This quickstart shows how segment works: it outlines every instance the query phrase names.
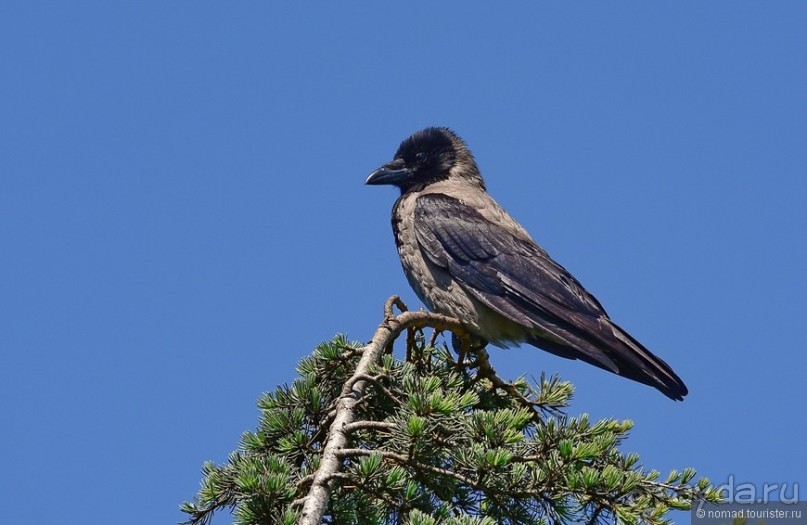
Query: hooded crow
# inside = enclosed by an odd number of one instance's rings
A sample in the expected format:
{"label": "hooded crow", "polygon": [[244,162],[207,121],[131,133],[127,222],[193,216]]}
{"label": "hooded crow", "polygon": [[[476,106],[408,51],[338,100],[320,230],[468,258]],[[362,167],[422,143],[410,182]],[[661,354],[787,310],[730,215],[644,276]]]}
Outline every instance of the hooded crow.
{"label": "hooded crow", "polygon": [[506,211],[491,198],[472,155],[463,140],[448,128],[432,127],[417,132],[402,142],[393,159],[372,173],[366,180],[367,185],[395,185],[402,192],[392,208],[392,226],[403,269],[412,288],[430,310],[457,318],[477,337],[501,347],[525,342],[562,357],[581,360],[619,375],[656,388],[671,399],[680,400],[688,393],[687,387],[671,368],[612,321],[598,301],[564,268],[553,260]]}

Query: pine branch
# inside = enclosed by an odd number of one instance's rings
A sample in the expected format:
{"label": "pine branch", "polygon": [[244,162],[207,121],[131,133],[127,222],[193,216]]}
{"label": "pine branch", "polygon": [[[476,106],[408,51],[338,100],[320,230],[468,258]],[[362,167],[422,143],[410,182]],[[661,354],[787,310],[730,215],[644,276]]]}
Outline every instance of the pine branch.
{"label": "pine branch", "polygon": [[[313,355],[302,360],[294,383],[263,395],[259,401],[261,416],[257,431],[244,433],[240,447],[223,467],[206,463],[202,487],[194,502],[182,505],[192,525],[208,525],[215,510],[231,508],[239,525],[347,523],[468,523],[586,522],[593,524],[619,520],[634,523],[663,524],[669,508],[687,508],[699,500],[716,501],[717,493],[705,478],[690,484],[696,472],[691,469],[671,473],[662,483],[656,471],[644,472],[635,454],[623,454],[618,448],[633,425],[628,421],[602,420],[591,424],[587,416],[568,417],[563,412],[573,392],[571,384],[543,376],[533,387],[522,378],[509,382],[497,375],[484,348],[473,347],[474,341],[456,319],[423,311],[410,312],[396,296],[385,302],[384,318],[368,344],[349,343],[341,336],[318,346]],[[461,357],[456,361],[445,345],[434,347],[436,333],[449,330],[461,341]],[[406,330],[406,361],[397,360],[390,351],[394,341]],[[435,330],[429,344],[422,331],[427,326]]]}
{"label": "pine branch", "polygon": [[[337,403],[336,414],[330,427],[329,435],[318,470],[314,475],[309,493],[305,498],[299,525],[319,525],[326,510],[331,490],[330,481],[335,473],[339,472],[342,466],[339,451],[346,448],[349,442],[349,436],[346,427],[356,421],[355,405],[363,398],[367,383],[376,381],[369,373],[371,365],[379,363],[384,352],[404,330],[421,328],[431,325],[440,330],[451,330],[461,336],[466,336],[466,331],[458,320],[445,316],[423,312],[409,312],[398,296],[393,296],[386,301],[384,309],[385,319],[378,327],[370,342],[359,351],[362,356],[353,375],[344,385],[340,399]],[[396,317],[393,313],[393,306],[397,306],[402,313]],[[392,395],[382,389],[394,399]]]}

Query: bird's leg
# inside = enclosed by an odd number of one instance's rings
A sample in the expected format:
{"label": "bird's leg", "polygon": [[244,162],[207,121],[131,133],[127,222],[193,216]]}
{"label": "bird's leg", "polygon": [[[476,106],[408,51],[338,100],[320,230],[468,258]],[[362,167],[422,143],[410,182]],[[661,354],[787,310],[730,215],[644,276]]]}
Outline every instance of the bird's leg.
{"label": "bird's leg", "polygon": [[466,351],[466,344],[462,339],[452,332],[452,336],[451,340],[453,349],[457,355],[457,362],[456,366],[458,370],[461,369],[462,365],[464,361],[464,355]]}
{"label": "bird's leg", "polygon": [[465,337],[461,337],[452,332],[452,347],[457,354],[458,358],[457,363],[457,369],[461,370],[465,363],[465,359],[466,355],[475,353],[478,349],[482,349],[488,344],[484,339],[469,335]]}
{"label": "bird's leg", "polygon": [[491,390],[500,389],[506,392],[520,403],[524,407],[528,409],[532,412],[533,420],[541,426],[544,422],[536,402],[524,396],[515,385],[502,379],[491,365],[488,354],[484,347],[477,347],[474,352],[476,358],[477,374],[477,378],[487,378],[491,383]]}

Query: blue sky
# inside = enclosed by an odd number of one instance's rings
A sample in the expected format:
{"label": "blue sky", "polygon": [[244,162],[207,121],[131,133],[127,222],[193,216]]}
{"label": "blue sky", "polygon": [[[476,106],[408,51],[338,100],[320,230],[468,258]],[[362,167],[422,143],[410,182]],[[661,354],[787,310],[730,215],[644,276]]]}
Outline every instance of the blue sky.
{"label": "blue sky", "polygon": [[394,189],[362,186],[368,173],[391,157],[402,138],[427,125],[449,125],[468,141],[495,197],[606,306],[613,319],[674,366],[692,391],[684,403],[674,403],[650,388],[529,348],[492,351],[493,362],[503,375],[559,373],[578,387],[570,413],[633,419],[637,425],[624,449],[639,452],[646,465],[663,471],[692,465],[715,482],[792,483],[806,482],[803,415],[805,410],[807,221],[807,3],[735,2],[534,3],[506,6],[433,3],[271,6],[255,3],[4,2],[0,9],[0,438],[4,457],[0,478],[0,522],[171,523],[183,519],[177,505],[195,494],[203,460],[224,461],[244,430],[255,428],[257,395],[293,378],[296,361],[339,331],[366,340],[378,324],[384,299],[398,292],[412,308],[420,305],[402,275],[388,222]]}

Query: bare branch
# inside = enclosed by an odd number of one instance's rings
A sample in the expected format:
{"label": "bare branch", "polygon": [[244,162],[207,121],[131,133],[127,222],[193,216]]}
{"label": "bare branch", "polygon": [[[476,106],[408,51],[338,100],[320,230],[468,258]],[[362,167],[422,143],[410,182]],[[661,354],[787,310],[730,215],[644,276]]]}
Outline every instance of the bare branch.
{"label": "bare branch", "polygon": [[[361,402],[368,384],[369,370],[372,365],[380,362],[386,348],[406,329],[421,329],[428,326],[438,330],[450,330],[461,338],[468,339],[468,333],[459,320],[446,316],[423,311],[409,312],[398,296],[392,296],[386,301],[384,309],[385,319],[379,326],[370,342],[361,349],[362,356],[352,376],[346,381],[336,405],[336,414],[331,424],[326,443],[318,470],[314,473],[309,492],[303,499],[303,508],[300,521],[300,525],[320,525],[331,493],[330,482],[341,469],[342,451],[347,448],[349,441],[348,426],[355,422],[357,404]],[[393,305],[403,312],[396,317],[393,313]]]}
{"label": "bare branch", "polygon": [[397,306],[400,311],[405,313],[408,309],[399,296],[393,295],[386,301],[384,307],[384,311],[385,319],[389,319],[395,317],[392,309],[393,306]]}
{"label": "bare branch", "polygon": [[503,390],[518,400],[521,405],[530,410],[533,414],[533,420],[540,425],[544,423],[540,413],[536,408],[537,404],[526,397],[512,384],[502,379],[496,372],[490,363],[489,359],[489,355],[484,348],[479,348],[474,350],[477,361],[478,375],[490,380],[494,387],[498,388]]}
{"label": "bare branch", "polygon": [[410,465],[419,469],[453,478],[470,486],[474,487],[478,487],[478,482],[456,472],[416,461],[405,455],[387,451],[379,450],[355,449],[342,449],[337,454],[342,457],[351,457],[368,456],[377,454],[400,465]]}
{"label": "bare branch", "polygon": [[351,433],[360,430],[375,430],[388,432],[396,429],[397,425],[391,423],[376,421],[358,421],[344,426],[344,431],[347,433]]}
{"label": "bare branch", "polygon": [[[381,384],[379,380],[384,375],[374,376],[370,376],[365,374],[357,375],[354,374],[351,378],[351,381],[365,381],[372,384],[376,388],[379,390],[397,405],[402,405],[401,396],[397,396],[383,385]],[[349,382],[345,384],[349,384]]]}

